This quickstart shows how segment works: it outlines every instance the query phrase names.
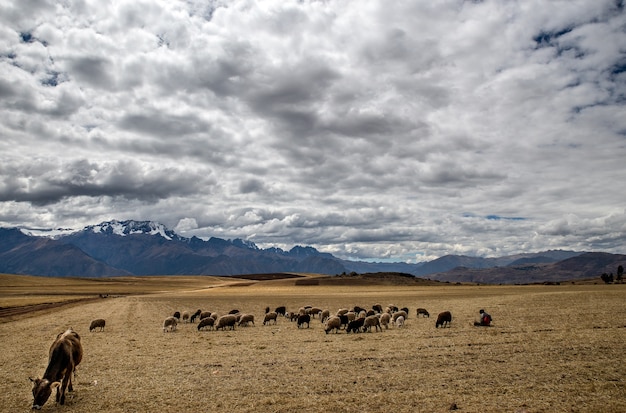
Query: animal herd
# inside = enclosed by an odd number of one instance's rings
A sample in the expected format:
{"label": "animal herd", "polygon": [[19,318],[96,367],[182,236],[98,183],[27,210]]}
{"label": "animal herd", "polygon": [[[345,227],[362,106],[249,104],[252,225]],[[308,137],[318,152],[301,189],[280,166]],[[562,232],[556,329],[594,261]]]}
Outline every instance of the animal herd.
{"label": "animal herd", "polygon": [[[409,316],[409,309],[390,305],[384,307],[378,303],[367,309],[357,306],[350,308],[341,308],[334,312],[314,306],[304,306],[295,311],[288,312],[286,306],[280,306],[272,310],[266,306],[262,324],[264,326],[278,323],[279,317],[295,323],[298,329],[310,327],[313,320],[317,319],[322,325],[325,333],[344,331],[348,334],[354,333],[381,332],[391,325],[397,328],[403,328]],[[32,379],[33,409],[41,409],[56,388],[56,403],[64,405],[66,391],[73,391],[72,378],[76,368],[83,358],[83,350],[79,334],[71,328],[57,335],[50,348],[48,364],[42,378]],[[214,312],[199,309],[192,313],[185,311],[181,312],[177,311],[163,320],[163,332],[175,332],[179,323],[197,323],[197,330],[233,330],[237,327],[255,326],[255,315],[234,309],[227,314],[220,315]],[[435,327],[449,327],[453,317],[448,310],[438,314]],[[90,322],[89,332],[103,332],[106,324],[105,319],[99,318]],[[429,312],[422,307],[415,310],[416,317],[430,317]]]}
{"label": "animal herd", "polygon": [[[333,313],[328,309],[308,305],[291,312],[284,306],[277,307],[273,310],[269,307],[265,308],[262,325],[278,324],[279,316],[295,323],[298,329],[303,328],[310,328],[312,320],[316,318],[323,324],[325,333],[333,332],[337,333],[343,329],[346,333],[377,332],[382,332],[383,328],[388,329],[390,325],[400,328],[404,326],[410,312],[407,307],[400,308],[391,304],[385,307],[379,304],[374,304],[369,310],[358,306],[350,308],[341,308]],[[227,314],[220,315],[216,312],[198,309],[192,315],[187,311],[175,311],[171,316],[167,316],[163,322],[163,332],[171,332],[176,331],[179,322],[192,323],[198,321],[197,330],[233,330],[237,327],[255,325],[255,318],[253,314],[234,309]],[[453,317],[448,310],[439,314],[436,322],[435,327],[449,327]],[[415,313],[417,318],[423,318],[430,317],[429,312],[424,308],[417,308]]]}

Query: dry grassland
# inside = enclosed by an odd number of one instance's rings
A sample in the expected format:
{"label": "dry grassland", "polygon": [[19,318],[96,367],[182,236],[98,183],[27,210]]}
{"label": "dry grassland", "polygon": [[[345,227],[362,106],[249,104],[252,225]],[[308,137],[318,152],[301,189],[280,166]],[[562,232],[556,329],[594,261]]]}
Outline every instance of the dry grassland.
{"label": "dry grassland", "polygon": [[[74,394],[65,406],[55,406],[52,397],[42,411],[83,412],[380,412],[446,412],[456,405],[459,412],[626,412],[626,285],[496,286],[294,286],[293,280],[271,281],[229,287],[205,277],[150,279],[118,288],[134,295],[102,299],[0,323],[0,380],[4,383],[0,398],[0,412],[28,412],[32,402],[28,376],[40,376],[46,368],[48,348],[56,334],[71,326],[81,334],[85,355],[78,369]],[[325,334],[318,319],[307,329],[297,329],[296,324],[280,318],[277,325],[262,326],[263,308],[284,305],[291,310],[308,304],[333,310],[359,305],[367,308],[376,303],[406,306],[412,311],[404,328],[391,328],[380,333]],[[197,331],[196,324],[181,323],[176,333],[162,333],[162,320],[177,310],[194,312],[197,308],[225,313],[234,308],[256,316],[256,325],[229,331]],[[425,307],[433,314],[449,309],[453,315],[452,328],[434,329],[435,318],[415,318],[415,307]],[[487,309],[494,318],[494,328],[476,328],[471,325],[481,307]],[[106,331],[89,333],[89,322],[95,318],[106,318]],[[76,285],[64,286],[73,292],[89,290],[78,280]]]}

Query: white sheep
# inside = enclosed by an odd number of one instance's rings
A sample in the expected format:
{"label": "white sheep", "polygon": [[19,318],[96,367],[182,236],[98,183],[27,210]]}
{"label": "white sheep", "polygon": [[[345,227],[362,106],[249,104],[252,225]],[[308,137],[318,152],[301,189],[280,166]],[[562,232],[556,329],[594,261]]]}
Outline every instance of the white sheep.
{"label": "white sheep", "polygon": [[339,330],[341,326],[341,319],[337,316],[333,316],[327,319],[325,326],[325,333],[328,334],[328,332],[334,329],[336,334]]}
{"label": "white sheep", "polygon": [[402,316],[400,316],[396,318],[395,322],[397,327],[399,328],[403,327],[405,320],[406,319]]}
{"label": "white sheep", "polygon": [[330,310],[328,309],[324,309],[321,313],[320,318],[320,320],[323,324],[330,316]]}
{"label": "white sheep", "polygon": [[178,319],[176,317],[170,316],[165,319],[163,323],[163,332],[171,331],[175,331],[178,323]]}
{"label": "white sheep", "polygon": [[183,311],[182,315],[182,319],[184,322],[188,322],[190,317],[190,315],[188,311]]}
{"label": "white sheep", "polygon": [[391,315],[390,314],[385,312],[380,315],[380,324],[383,326],[387,329],[391,319]]}

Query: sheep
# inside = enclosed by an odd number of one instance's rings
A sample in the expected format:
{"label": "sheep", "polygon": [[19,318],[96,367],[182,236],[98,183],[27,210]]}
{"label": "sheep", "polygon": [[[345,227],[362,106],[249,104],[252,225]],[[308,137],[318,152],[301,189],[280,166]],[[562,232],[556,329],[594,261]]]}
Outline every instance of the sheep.
{"label": "sheep", "polygon": [[372,310],[373,310],[378,313],[382,313],[383,312],[383,308],[381,304],[376,304],[372,306]]}
{"label": "sheep", "polygon": [[359,306],[354,306],[352,311],[357,314],[358,314],[362,311],[366,311],[365,309]]}
{"label": "sheep", "polygon": [[205,327],[209,327],[209,329],[213,329],[215,321],[212,317],[206,317],[199,322],[197,329],[199,331]]}
{"label": "sheep", "polygon": [[361,327],[362,329],[365,319],[366,318],[359,318],[357,319],[349,322],[347,327],[346,329],[346,333],[350,333],[351,331],[355,333],[361,332]]}
{"label": "sheep", "polygon": [[252,323],[254,326],[254,315],[250,314],[242,314],[239,320],[239,326],[246,326],[250,324],[248,323]]}
{"label": "sheep", "polygon": [[310,323],[311,317],[309,314],[303,314],[305,315],[300,315],[297,320],[297,327],[300,328],[300,326],[306,323],[308,328],[310,327]]}
{"label": "sheep", "polygon": [[397,327],[400,328],[404,326],[405,318],[402,316],[398,316],[395,322]]}
{"label": "sheep", "polygon": [[190,317],[190,316],[189,312],[185,311],[182,314],[182,319],[184,322],[188,322]]}
{"label": "sheep", "polygon": [[200,317],[201,313],[202,313],[201,309],[198,309],[192,316],[191,314],[190,321],[192,323],[194,323],[196,318]]}
{"label": "sheep", "polygon": [[352,321],[356,319],[357,318],[357,314],[354,312],[350,311],[345,314],[345,315],[348,319],[348,321]]}
{"label": "sheep", "polygon": [[380,316],[380,324],[386,328],[387,329],[390,322],[391,316],[389,313],[382,313]]}
{"label": "sheep", "polygon": [[394,313],[398,311],[399,311],[398,307],[392,304],[389,304],[388,307],[392,313]]}
{"label": "sheep", "polygon": [[338,332],[341,326],[341,319],[337,316],[333,316],[328,318],[325,325],[325,333],[328,334],[328,332],[334,329],[336,334]]}
{"label": "sheep", "polygon": [[409,316],[408,315],[410,312],[408,308],[409,307],[403,307],[399,310],[402,311],[404,311],[407,315],[407,317],[404,318],[406,319]]}
{"label": "sheep", "polygon": [[286,313],[285,317],[290,318],[288,319],[292,322],[297,320],[300,315],[300,313],[298,312],[289,312],[291,313]]}
{"label": "sheep", "polygon": [[310,314],[312,318],[315,318],[315,316],[322,313],[322,309],[316,307],[312,307],[309,311],[309,315]]}
{"label": "sheep", "polygon": [[178,320],[176,317],[170,316],[165,319],[163,323],[163,332],[171,331],[175,331],[177,326]]}
{"label": "sheep", "polygon": [[364,331],[368,331],[371,332],[371,327],[375,327],[375,331],[379,331],[379,328],[382,333],[382,328],[380,325],[380,321],[378,317],[374,316],[370,316],[365,318],[363,328]]}
{"label": "sheep", "polygon": [[330,316],[330,310],[328,309],[324,309],[320,314],[320,319],[321,323],[324,323]]}
{"label": "sheep", "polygon": [[228,327],[232,330],[234,330],[237,319],[235,315],[229,314],[227,315],[222,316],[217,320],[217,324],[215,326],[215,330],[221,329],[223,330],[227,327]]}
{"label": "sheep", "polygon": [[422,308],[417,308],[416,312],[416,316],[422,315],[422,317],[429,317],[429,313],[426,309]]}
{"label": "sheep", "polygon": [[286,312],[286,307],[284,306],[280,306],[276,308],[274,312],[279,315],[285,316]]}
{"label": "sheep", "polygon": [[96,319],[92,321],[90,325],[89,330],[91,332],[97,328],[100,328],[100,331],[103,331],[105,326],[105,320],[103,319]]}
{"label": "sheep", "polygon": [[449,327],[452,320],[452,316],[450,311],[446,311],[440,313],[437,318],[436,325],[436,329],[440,326],[445,327],[446,325]]}
{"label": "sheep", "polygon": [[181,316],[181,313],[179,311],[175,311],[173,315],[173,317],[174,317],[179,320],[180,320]]}
{"label": "sheep", "polygon": [[396,322],[397,318],[401,316],[405,318],[405,320],[408,316],[408,314],[403,310],[395,312],[392,315],[392,319],[394,323]]}
{"label": "sheep", "polygon": [[266,314],[265,315],[263,325],[269,324],[273,319],[275,325],[276,323],[277,325],[277,313],[275,312],[270,312]]}
{"label": "sheep", "polygon": [[341,308],[343,309],[339,309],[336,314],[337,316],[344,315],[349,312],[349,310],[345,308]]}
{"label": "sheep", "polygon": [[200,320],[202,320],[206,318],[211,316],[212,313],[209,311],[202,311],[199,315]]}
{"label": "sheep", "polygon": [[230,310],[228,314],[231,314],[232,315],[240,313],[241,312],[237,309],[232,309],[234,310]]}

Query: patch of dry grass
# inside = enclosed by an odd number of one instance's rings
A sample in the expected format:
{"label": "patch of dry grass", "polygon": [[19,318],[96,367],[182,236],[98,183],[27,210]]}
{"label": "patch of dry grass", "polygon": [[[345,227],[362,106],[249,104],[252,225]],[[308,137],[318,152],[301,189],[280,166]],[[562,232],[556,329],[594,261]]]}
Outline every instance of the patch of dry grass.
{"label": "patch of dry grass", "polygon": [[[0,375],[6,389],[0,396],[0,411],[27,411],[32,403],[28,376],[41,375],[46,367],[48,347],[57,333],[72,325],[82,336],[85,356],[79,370],[73,398],[62,408],[49,401],[43,411],[81,412],[86,411],[130,412],[162,411],[271,412],[446,412],[454,402],[461,412],[626,412],[626,368],[624,346],[626,339],[626,287],[613,285],[400,287],[394,286],[362,286],[352,287],[298,286],[282,280],[237,287],[195,285],[187,289],[161,289],[162,293],[105,299],[7,323],[0,324]],[[310,329],[297,329],[295,324],[281,318],[276,325],[262,326],[263,308],[284,305],[293,310],[308,304],[332,309],[357,305],[370,307],[374,303],[408,306],[412,311],[404,328],[374,333],[350,334],[325,334],[319,321],[312,321]],[[256,326],[227,331],[197,331],[195,324],[181,324],[175,333],[162,333],[162,320],[175,311],[193,311],[198,308],[225,313],[234,308],[256,315]],[[471,326],[479,308],[486,308],[494,318],[494,328],[478,328]],[[435,329],[434,314],[447,309],[453,313],[452,328]],[[89,321],[101,317],[108,321],[103,333],[88,333]],[[433,318],[415,318],[415,307],[427,307]]]}

